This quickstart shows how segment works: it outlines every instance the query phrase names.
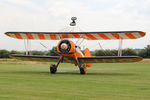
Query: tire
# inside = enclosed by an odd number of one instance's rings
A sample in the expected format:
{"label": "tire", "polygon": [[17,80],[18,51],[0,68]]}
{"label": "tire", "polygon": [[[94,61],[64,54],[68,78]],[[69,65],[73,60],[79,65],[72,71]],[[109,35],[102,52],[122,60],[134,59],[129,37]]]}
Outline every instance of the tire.
{"label": "tire", "polygon": [[52,64],[50,66],[50,72],[51,74],[55,74],[57,70],[57,69],[56,65]]}
{"label": "tire", "polygon": [[85,65],[83,63],[80,67],[80,74],[86,74],[85,67]]}

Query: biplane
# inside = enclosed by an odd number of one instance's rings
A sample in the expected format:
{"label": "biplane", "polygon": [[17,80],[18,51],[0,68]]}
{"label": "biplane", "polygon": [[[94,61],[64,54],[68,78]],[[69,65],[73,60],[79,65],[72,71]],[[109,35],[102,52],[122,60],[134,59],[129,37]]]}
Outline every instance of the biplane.
{"label": "biplane", "polygon": [[48,56],[30,55],[10,55],[14,58],[22,60],[37,61],[54,62],[58,62],[55,64],[51,64],[50,67],[50,73],[54,74],[57,70],[59,64],[63,62],[70,63],[72,63],[79,67],[80,73],[81,74],[85,74],[87,69],[87,67],[91,67],[92,65],[92,63],[124,63],[141,61],[142,59],[141,57],[135,56],[91,56],[91,54],[88,48],[87,48],[82,52],[79,46],[78,46],[69,39],[74,38],[78,38],[76,39],[82,38],[88,40],[110,40],[123,39],[121,40],[128,39],[137,39],[145,36],[146,33],[141,31],[113,31],[111,32],[6,32],[5,34],[10,37],[18,39],[38,40],[60,40],[58,44],[57,45],[57,52],[61,55],[59,56]]}

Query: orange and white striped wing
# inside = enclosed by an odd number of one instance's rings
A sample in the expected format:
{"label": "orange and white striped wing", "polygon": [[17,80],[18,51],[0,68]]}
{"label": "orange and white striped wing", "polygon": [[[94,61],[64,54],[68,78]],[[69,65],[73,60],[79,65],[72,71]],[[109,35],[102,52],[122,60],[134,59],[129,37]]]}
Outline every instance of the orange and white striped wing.
{"label": "orange and white striped wing", "polygon": [[145,36],[145,32],[136,31],[132,32],[134,31],[130,32],[132,31],[128,32],[127,31],[125,32],[112,32],[98,33],[91,33],[85,34],[85,37],[89,40],[106,40],[121,39],[135,39],[140,38]]}
{"label": "orange and white striped wing", "polygon": [[8,35],[7,36],[18,39],[23,39],[36,40],[59,40],[60,39],[59,35],[55,34],[50,34],[44,33],[40,34],[42,33],[30,32],[8,32],[4,34]]}
{"label": "orange and white striped wing", "polygon": [[66,38],[82,38],[90,40],[106,40],[121,39],[135,39],[140,38],[145,36],[145,32],[137,31],[119,31],[115,32],[7,32],[5,33],[7,36],[19,39],[24,39],[39,40],[58,40]]}

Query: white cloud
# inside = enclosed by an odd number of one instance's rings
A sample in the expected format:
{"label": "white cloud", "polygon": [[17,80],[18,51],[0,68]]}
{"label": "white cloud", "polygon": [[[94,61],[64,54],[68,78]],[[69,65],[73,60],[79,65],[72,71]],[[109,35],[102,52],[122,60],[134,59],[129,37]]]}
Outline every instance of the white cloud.
{"label": "white cloud", "polygon": [[87,11],[85,10],[89,10],[88,6],[82,2],[79,2],[79,0],[72,1],[68,0],[55,1],[51,1],[47,0],[46,5],[46,6],[49,10],[50,13],[54,14],[54,17],[56,14],[56,16],[60,15],[61,17],[61,15],[66,16],[70,16],[77,13]]}
{"label": "white cloud", "polygon": [[43,12],[44,11],[41,6],[39,6],[33,2],[31,1],[33,0],[7,0],[7,3],[8,1],[11,5],[11,3],[17,5],[15,6],[19,6],[22,7],[20,6],[28,8],[27,7],[30,9],[33,9],[38,11],[39,12]]}
{"label": "white cloud", "polygon": [[[150,30],[149,28],[150,24],[149,18],[150,16],[149,8],[150,10],[150,0],[144,0],[146,1],[140,0],[110,0],[91,0],[93,1],[85,0],[73,0],[75,1],[69,0],[43,0],[42,4],[36,3],[39,1],[27,0],[7,0],[7,3],[6,1],[2,2],[0,0],[0,10],[1,14],[0,19],[0,33],[1,31],[0,38],[0,42],[1,48],[12,49],[12,48],[20,50],[23,46],[23,42],[20,41],[22,40],[17,40],[6,37],[3,33],[6,31],[56,31],[64,27],[65,26],[69,25],[71,15],[72,16],[77,16],[78,18],[77,23],[78,21],[79,26],[85,31],[107,31],[132,30],[139,30],[146,31],[148,35],[146,37],[139,40],[130,40],[124,41],[124,47],[142,48],[143,47],[150,43],[149,39],[147,38],[150,38],[149,34]],[[113,42],[110,42],[100,41],[105,44],[106,42],[105,48],[112,48],[115,46],[108,45]],[[88,47],[93,48],[91,44],[95,43],[90,41]],[[43,42],[47,45],[50,45],[48,40]],[[116,45],[116,49],[118,44],[115,40],[114,43]],[[39,47],[33,46],[33,48],[37,48]],[[2,44],[4,43],[8,44],[6,45]]]}

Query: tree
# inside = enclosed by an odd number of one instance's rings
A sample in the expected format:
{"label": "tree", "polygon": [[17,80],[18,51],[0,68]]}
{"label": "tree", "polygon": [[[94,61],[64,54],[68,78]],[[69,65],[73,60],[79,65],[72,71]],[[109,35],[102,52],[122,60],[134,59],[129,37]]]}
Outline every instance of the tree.
{"label": "tree", "polygon": [[59,56],[59,54],[57,52],[57,47],[56,46],[54,47],[50,50],[48,51],[46,55],[53,56]]}
{"label": "tree", "polygon": [[[106,49],[108,50],[96,50],[95,52],[95,56],[118,56],[118,50],[112,50]],[[133,49],[128,49],[130,48],[126,49],[123,49],[122,52],[122,56],[136,56],[137,54],[135,50]]]}
{"label": "tree", "polygon": [[119,51],[115,50],[112,50],[106,49],[108,50],[96,50],[95,52],[95,56],[117,56],[117,52]]}
{"label": "tree", "polygon": [[145,58],[150,58],[150,45],[146,45],[148,46],[146,47],[139,52],[138,55]]}
{"label": "tree", "polygon": [[106,55],[104,50],[96,50],[95,52],[95,56],[105,56]]}
{"label": "tree", "polygon": [[118,56],[118,50],[114,50],[116,49],[112,50],[111,51],[112,56]]}
{"label": "tree", "polygon": [[12,50],[11,52],[10,50],[10,55],[13,54],[24,54],[24,52],[16,51],[17,50]]}
{"label": "tree", "polygon": [[0,50],[0,58],[9,58],[10,54],[10,52],[6,50]]}
{"label": "tree", "polygon": [[91,55],[94,56],[95,56],[95,51],[90,51]]}
{"label": "tree", "polygon": [[32,55],[45,55],[45,53],[41,51],[32,51]]}
{"label": "tree", "polygon": [[117,56],[118,54],[118,50],[110,50],[108,49],[104,51],[106,56]]}
{"label": "tree", "polygon": [[127,49],[123,49],[122,51],[122,55],[125,56],[137,56],[136,50],[129,48]]}

